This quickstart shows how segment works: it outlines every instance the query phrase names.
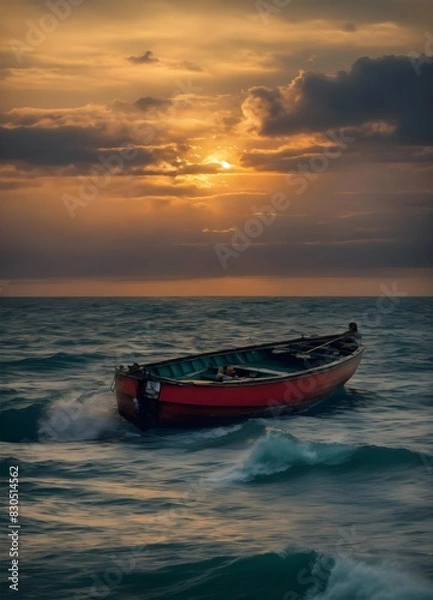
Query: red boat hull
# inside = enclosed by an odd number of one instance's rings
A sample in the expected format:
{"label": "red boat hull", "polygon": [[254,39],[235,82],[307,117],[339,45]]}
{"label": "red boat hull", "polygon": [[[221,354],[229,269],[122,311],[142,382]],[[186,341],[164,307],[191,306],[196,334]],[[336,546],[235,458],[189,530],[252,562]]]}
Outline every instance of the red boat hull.
{"label": "red boat hull", "polygon": [[240,382],[235,385],[171,382],[161,381],[155,397],[151,399],[146,398],[147,406],[145,411],[141,410],[142,405],[138,400],[140,392],[140,381],[131,375],[116,374],[115,383],[118,407],[120,414],[143,430],[153,426],[161,426],[213,424],[218,422],[243,418],[263,416],[273,416],[298,411],[328,396],[350,379],[356,370],[361,360],[362,352],[358,352],[340,363],[317,369],[314,373],[309,372],[288,376],[273,382]]}

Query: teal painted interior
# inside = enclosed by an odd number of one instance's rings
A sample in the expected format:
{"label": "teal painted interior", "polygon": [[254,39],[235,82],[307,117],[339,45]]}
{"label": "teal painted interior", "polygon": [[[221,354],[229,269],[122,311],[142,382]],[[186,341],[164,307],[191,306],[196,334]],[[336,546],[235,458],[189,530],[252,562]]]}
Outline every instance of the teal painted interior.
{"label": "teal painted interior", "polygon": [[273,353],[272,348],[260,349],[262,350],[231,351],[221,354],[206,356],[187,358],[163,365],[150,368],[150,372],[161,377],[182,380],[215,380],[218,368],[225,365],[232,365],[240,369],[241,377],[250,378],[270,378],[304,370],[334,360],[336,355],[331,352],[321,351],[314,352],[308,359],[298,357],[296,351],[284,353]]}

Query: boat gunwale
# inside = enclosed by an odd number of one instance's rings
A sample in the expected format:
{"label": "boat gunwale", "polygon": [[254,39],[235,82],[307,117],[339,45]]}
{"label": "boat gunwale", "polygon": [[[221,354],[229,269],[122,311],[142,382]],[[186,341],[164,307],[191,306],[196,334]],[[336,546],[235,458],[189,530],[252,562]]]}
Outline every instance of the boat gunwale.
{"label": "boat gunwale", "polygon": [[[166,377],[141,371],[138,373],[130,373],[122,371],[116,368],[115,375],[117,375],[139,380],[145,379],[177,386],[190,386],[208,388],[236,389],[242,387],[267,385],[272,383],[288,381],[296,379],[302,379],[323,372],[329,371],[342,365],[363,354],[365,347],[362,343],[358,342],[355,350],[349,354],[331,362],[308,369],[293,372],[286,375],[278,375],[260,380],[251,378],[247,381],[242,379],[228,382],[191,380],[180,380],[176,378]],[[332,342],[334,340],[341,339],[344,335],[334,335],[324,336],[315,336],[307,338],[303,337],[290,340],[285,340],[281,342],[273,342],[262,344],[232,348],[215,352],[215,351],[184,356],[176,359],[170,359],[140,366],[145,369],[176,363],[200,357],[211,356],[216,356],[227,353],[240,351],[257,350],[280,346],[284,344],[306,341],[317,342],[328,339]]]}

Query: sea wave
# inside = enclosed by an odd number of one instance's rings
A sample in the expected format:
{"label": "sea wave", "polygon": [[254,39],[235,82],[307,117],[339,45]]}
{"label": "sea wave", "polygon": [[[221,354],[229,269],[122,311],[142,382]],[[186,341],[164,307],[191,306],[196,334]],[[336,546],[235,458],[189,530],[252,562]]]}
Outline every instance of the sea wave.
{"label": "sea wave", "polygon": [[242,443],[247,439],[254,438],[262,435],[266,428],[263,420],[251,419],[240,423],[229,425],[195,429],[177,430],[167,430],[161,429],[146,433],[146,436],[157,435],[163,442],[165,446],[174,446],[179,445],[193,451],[206,447],[218,446],[222,444]]}
{"label": "sea wave", "polygon": [[113,406],[107,403],[106,395],[94,393],[87,397],[83,397],[75,393],[71,393],[50,404],[45,417],[40,420],[38,428],[38,435],[40,440],[55,442],[94,440],[103,439],[110,437],[119,430],[121,422],[119,417]]}
{"label": "sea wave", "polygon": [[[433,587],[426,582],[404,572],[398,565],[384,562],[377,564],[370,564],[352,559],[341,557],[336,559],[330,559],[333,563],[328,575],[323,581],[315,582],[313,589],[307,593],[304,600],[430,600],[433,596]],[[311,573],[312,577],[317,579],[317,575],[322,572],[323,557],[315,563]],[[287,596],[283,600],[290,600]]]}
{"label": "sea wave", "polygon": [[29,402],[22,398],[16,397],[8,402],[1,411],[2,430],[0,439],[7,442],[20,443],[28,443],[41,441],[58,442],[105,439],[121,432],[122,423],[112,403],[107,401],[107,395],[98,393],[84,394],[76,392],[69,392],[52,401],[40,400]]}
{"label": "sea wave", "polygon": [[29,404],[17,395],[9,401],[1,410],[1,429],[0,440],[5,442],[20,443],[33,442],[38,440],[38,423],[44,414],[44,403],[35,401]]}
{"label": "sea wave", "polygon": [[101,362],[108,357],[104,354],[95,352],[91,353],[85,353],[81,351],[80,353],[64,352],[58,352],[45,356],[32,356],[20,359],[6,361],[2,362],[2,367],[4,371],[25,370],[30,373],[36,371],[39,373],[44,372],[58,371],[60,369],[77,369],[80,365],[85,366],[93,362]]}
{"label": "sea wave", "polygon": [[169,571],[165,566],[163,574],[158,569],[149,574],[152,585],[148,595],[148,599],[170,598],[174,600],[200,600],[210,597],[207,592],[212,586],[214,598],[244,598],[250,600],[276,599],[281,600],[432,600],[432,588],[428,582],[406,572],[399,565],[383,561],[364,561],[351,557],[327,555],[311,550],[289,549],[279,553],[270,552],[244,557],[217,557],[213,559],[173,566]]}
{"label": "sea wave", "polygon": [[257,480],[272,479],[283,474],[292,476],[301,474],[317,466],[333,468],[355,469],[359,468],[378,469],[404,465],[423,466],[423,457],[430,462],[431,458],[404,448],[391,448],[378,446],[362,445],[358,446],[345,444],[316,442],[302,440],[286,432],[268,428],[265,435],[259,438],[247,452],[239,463],[219,473],[215,478],[220,481],[245,482]]}
{"label": "sea wave", "polygon": [[223,426],[211,428],[195,430],[190,430],[186,432],[177,433],[169,437],[171,443],[179,443],[189,445],[194,445],[206,443],[225,438],[237,433],[243,429],[243,423],[230,426]]}

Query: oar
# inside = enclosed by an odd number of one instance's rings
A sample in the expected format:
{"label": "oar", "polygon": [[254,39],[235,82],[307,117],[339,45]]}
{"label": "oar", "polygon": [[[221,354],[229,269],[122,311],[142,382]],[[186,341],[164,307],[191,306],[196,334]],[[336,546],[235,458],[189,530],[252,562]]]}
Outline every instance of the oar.
{"label": "oar", "polygon": [[[347,334],[343,334],[343,335],[337,337],[308,351],[310,353],[311,353],[332,343],[338,340],[343,338]],[[289,346],[290,347],[280,348],[277,347],[272,350],[272,353],[277,354],[284,353],[292,351],[292,348]],[[297,353],[294,357],[301,358],[311,358],[311,354],[307,354]]]}

